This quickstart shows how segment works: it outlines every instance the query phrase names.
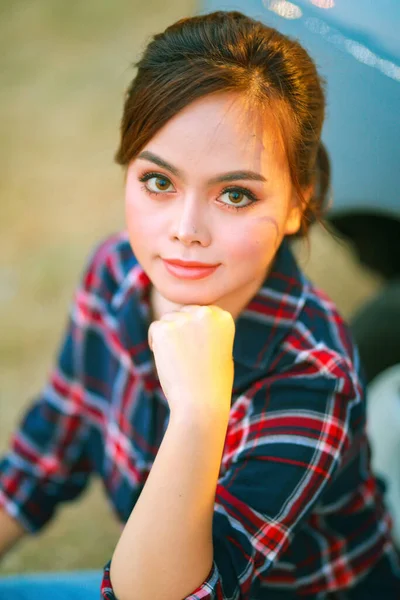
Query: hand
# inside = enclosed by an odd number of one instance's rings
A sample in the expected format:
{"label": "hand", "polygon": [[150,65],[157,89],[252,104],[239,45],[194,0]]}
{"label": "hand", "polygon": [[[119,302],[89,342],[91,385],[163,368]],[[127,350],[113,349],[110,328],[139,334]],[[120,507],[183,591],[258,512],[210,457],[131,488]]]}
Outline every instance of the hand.
{"label": "hand", "polygon": [[191,305],[182,307],[179,311],[168,313],[158,321],[154,321],[150,326],[148,334],[149,344],[153,352],[159,380],[170,407],[171,413],[197,417],[203,415],[209,418],[218,415],[229,416],[234,370],[232,353],[235,330],[235,323],[230,313],[216,306],[205,306]]}

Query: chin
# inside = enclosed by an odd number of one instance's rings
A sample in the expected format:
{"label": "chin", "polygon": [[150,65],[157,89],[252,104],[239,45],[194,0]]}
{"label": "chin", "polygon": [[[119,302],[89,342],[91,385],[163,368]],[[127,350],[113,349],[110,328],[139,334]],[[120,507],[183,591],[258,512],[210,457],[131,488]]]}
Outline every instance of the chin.
{"label": "chin", "polygon": [[215,295],[205,294],[196,294],[192,293],[190,294],[164,293],[163,295],[166,299],[175,304],[184,305],[204,305],[204,306],[217,304],[218,300]]}
{"label": "chin", "polygon": [[219,298],[210,288],[212,286],[204,286],[202,290],[200,282],[183,282],[178,286],[166,285],[156,286],[163,297],[174,304],[189,305],[209,305],[216,304]]}

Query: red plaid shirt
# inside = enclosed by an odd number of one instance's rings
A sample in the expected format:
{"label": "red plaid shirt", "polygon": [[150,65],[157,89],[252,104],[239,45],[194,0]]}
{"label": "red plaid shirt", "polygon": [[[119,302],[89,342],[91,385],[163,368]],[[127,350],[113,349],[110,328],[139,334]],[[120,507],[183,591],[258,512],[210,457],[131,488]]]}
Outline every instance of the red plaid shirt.
{"label": "red plaid shirt", "polygon": [[[347,328],[332,303],[303,276],[284,240],[269,276],[237,320],[234,348],[235,373],[231,411],[216,492],[213,524],[214,562],[208,577],[186,600],[259,600],[298,596],[325,598],[328,592],[356,587],[384,555],[397,561],[390,535],[390,520],[383,505],[380,488],[371,473],[365,429],[366,407],[358,357]],[[74,297],[69,323],[56,365],[43,392],[28,411],[13,439],[10,450],[0,463],[0,505],[32,532],[39,529],[51,518],[58,504],[77,497],[84,489],[91,473],[97,473],[103,480],[110,499],[121,521],[126,522],[146,481],[169,421],[169,407],[158,381],[147,340],[150,281],[134,257],[125,232],[110,237],[95,249]],[[102,598],[114,599],[107,564],[104,570]]]}

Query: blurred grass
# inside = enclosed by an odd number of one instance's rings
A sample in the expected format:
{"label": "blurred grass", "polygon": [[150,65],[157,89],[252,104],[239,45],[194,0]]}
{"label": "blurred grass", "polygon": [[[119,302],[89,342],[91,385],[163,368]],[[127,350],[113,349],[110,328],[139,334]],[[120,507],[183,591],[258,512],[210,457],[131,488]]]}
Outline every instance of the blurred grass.
{"label": "blurred grass", "polygon": [[[122,0],[48,1],[2,1],[0,11],[0,161],[2,173],[0,180],[0,325],[1,329],[0,352],[0,451],[6,448],[12,431],[32,398],[44,384],[64,327],[70,298],[89,251],[100,238],[123,227],[123,196],[121,171],[113,164],[124,92],[133,74],[132,66],[150,35],[158,32],[174,21],[193,12],[193,0],[175,0],[171,3],[154,0],[143,2]],[[99,483],[95,481],[82,499],[60,510],[59,515],[39,536],[25,540],[0,564],[2,573],[50,569],[100,568],[111,555],[120,531]]]}
{"label": "blurred grass", "polygon": [[[196,7],[194,0],[175,0],[171,3],[154,0],[139,2],[135,0],[91,0],[66,2],[59,0],[3,0],[0,7],[0,160],[2,174],[0,181],[0,331],[0,451],[5,451],[11,434],[33,395],[39,392],[45,381],[64,328],[69,301],[89,251],[100,238],[123,227],[123,193],[121,172],[113,163],[124,91],[133,73],[131,67],[148,38],[178,18],[193,13]],[[60,509],[58,517],[40,535],[24,541],[4,559],[0,567],[2,573],[79,568],[100,568],[111,555],[120,531],[99,483],[95,481],[81,500]],[[377,279],[360,270],[347,247],[338,244],[318,227],[312,234],[311,254],[299,248],[299,255],[307,271],[336,301],[347,317],[366,296],[379,286]]]}

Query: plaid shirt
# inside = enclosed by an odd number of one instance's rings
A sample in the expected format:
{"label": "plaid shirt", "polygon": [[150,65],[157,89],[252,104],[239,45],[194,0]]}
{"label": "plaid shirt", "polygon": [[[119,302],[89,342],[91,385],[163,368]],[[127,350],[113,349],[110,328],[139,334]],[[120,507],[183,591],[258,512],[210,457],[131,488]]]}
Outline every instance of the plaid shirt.
{"label": "plaid shirt", "polygon": [[[231,410],[216,492],[213,525],[214,561],[209,577],[186,599],[195,600],[274,599],[283,593],[322,598],[329,592],[355,586],[382,557],[393,553],[388,516],[382,503],[380,488],[370,471],[368,445],[365,433],[365,404],[358,357],[347,329],[330,300],[312,286],[298,268],[285,240],[277,254],[271,273],[236,322],[234,349],[235,372]],[[168,424],[169,407],[159,384],[147,341],[150,281],[132,254],[126,232],[109,237],[92,254],[73,301],[68,328],[57,361],[44,390],[26,414],[8,452],[0,464],[0,505],[32,532],[41,528],[52,516],[59,502],[75,499],[83,491],[93,471],[102,478],[111,501],[121,521],[126,522],[145,483]],[[114,599],[107,563],[101,591],[103,598]]]}

